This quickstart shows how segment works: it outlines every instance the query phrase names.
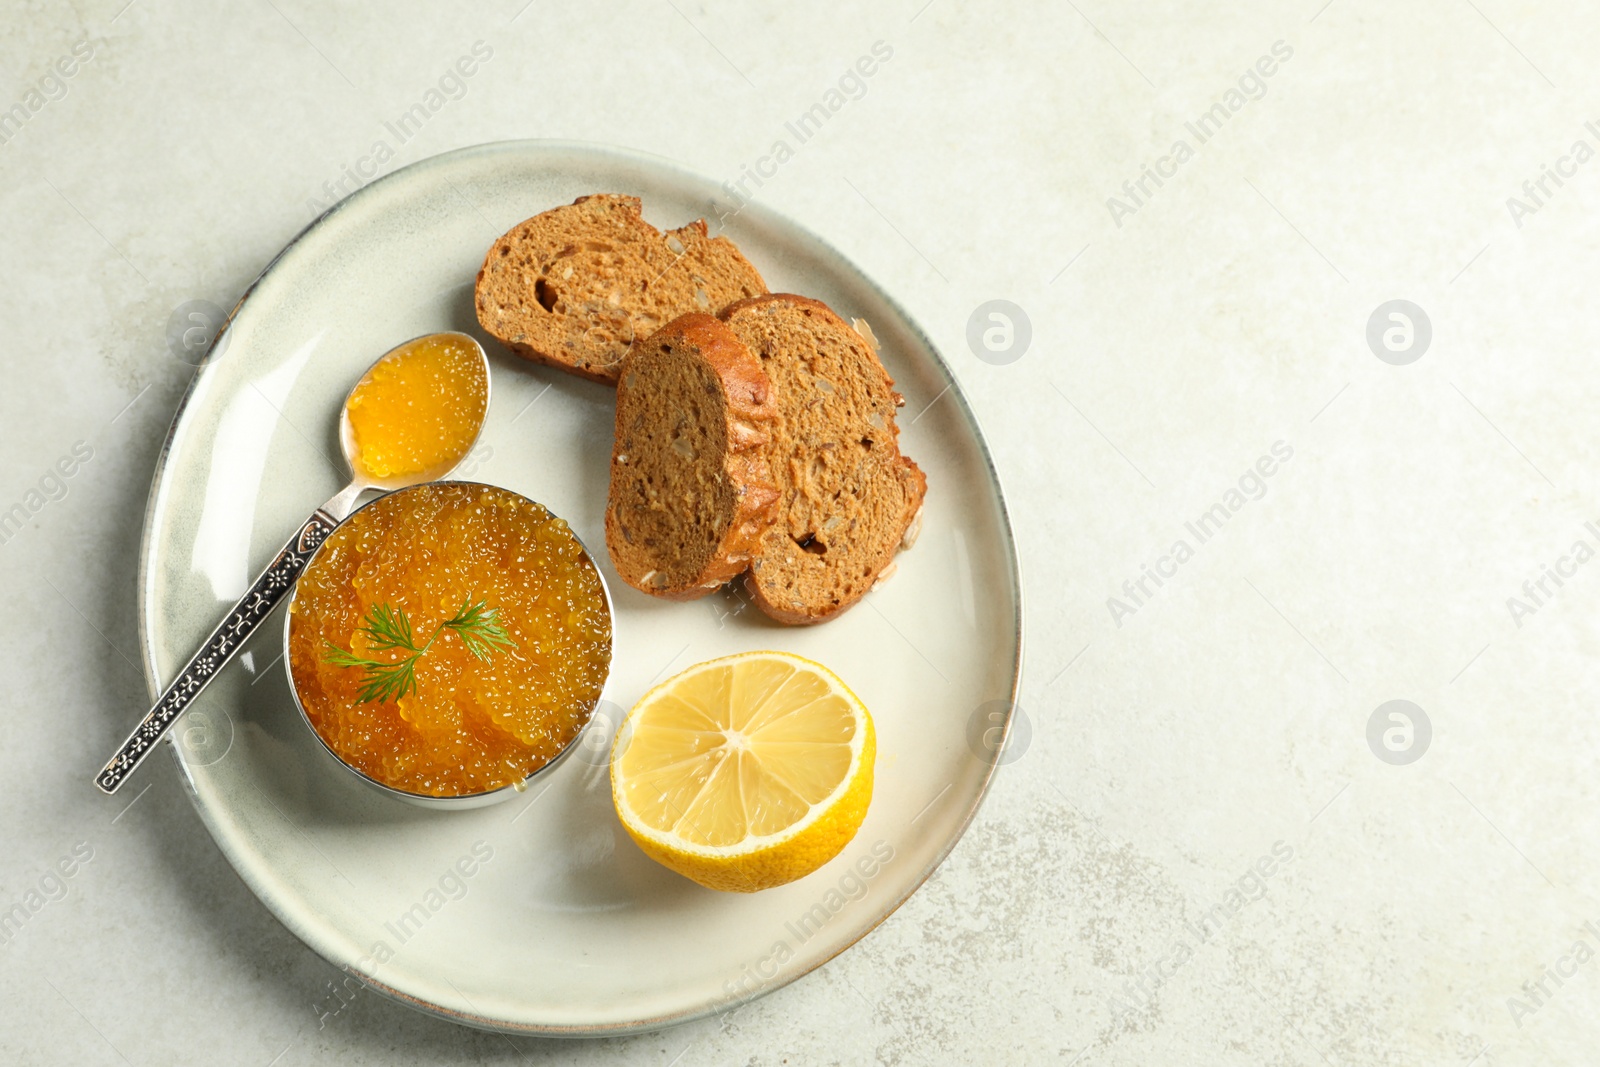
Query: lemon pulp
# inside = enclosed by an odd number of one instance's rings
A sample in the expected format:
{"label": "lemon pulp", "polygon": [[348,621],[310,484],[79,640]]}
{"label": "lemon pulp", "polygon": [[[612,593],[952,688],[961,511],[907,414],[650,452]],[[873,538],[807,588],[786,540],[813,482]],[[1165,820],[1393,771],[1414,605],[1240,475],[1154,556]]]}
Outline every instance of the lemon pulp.
{"label": "lemon pulp", "polygon": [[618,738],[612,756],[613,799],[625,828],[647,855],[710,888],[745,891],[767,888],[807,875],[837,854],[855,836],[871,800],[875,739],[871,715],[846,685],[822,665],[782,652],[756,652],[727,657],[693,667],[652,690],[635,707]]}

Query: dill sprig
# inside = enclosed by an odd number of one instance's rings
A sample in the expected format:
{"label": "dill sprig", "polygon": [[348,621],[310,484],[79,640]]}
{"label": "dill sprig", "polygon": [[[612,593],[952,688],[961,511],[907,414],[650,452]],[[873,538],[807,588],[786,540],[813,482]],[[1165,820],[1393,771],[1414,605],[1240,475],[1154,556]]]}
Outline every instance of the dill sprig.
{"label": "dill sprig", "polygon": [[504,648],[517,648],[498,620],[497,609],[488,607],[486,601],[481,600],[474,602],[468,600],[453,618],[443,623],[441,628],[447,628],[456,632],[469,652],[478,659],[487,661],[494,652]]}
{"label": "dill sprig", "polygon": [[495,651],[517,647],[500,623],[496,608],[490,608],[485,600],[474,600],[469,597],[453,617],[443,621],[422,646],[416,644],[410,620],[403,609],[381,604],[372,606],[357,631],[367,634],[372,651],[399,650],[407,654],[396,660],[381,660],[359,655],[341,648],[329,641],[324,656],[325,661],[340,667],[357,667],[364,671],[359,696],[361,702],[397,701],[408,693],[417,694],[415,665],[446,630],[454,631],[470,655],[486,662]]}

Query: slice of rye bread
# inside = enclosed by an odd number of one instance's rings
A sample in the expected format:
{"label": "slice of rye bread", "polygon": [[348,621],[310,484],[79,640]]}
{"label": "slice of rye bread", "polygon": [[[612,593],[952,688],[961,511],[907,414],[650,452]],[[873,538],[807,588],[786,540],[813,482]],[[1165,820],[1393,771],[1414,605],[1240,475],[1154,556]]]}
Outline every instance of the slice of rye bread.
{"label": "slice of rye bread", "polygon": [[499,238],[490,248],[475,284],[476,315],[483,328],[517,355],[613,385],[629,346],[682,314],[698,311],[713,314],[733,301],[768,291],[759,273],[726,237],[708,238],[704,219],[664,234],[642,218],[639,198],[605,194],[587,196],[524,221]]}
{"label": "slice of rye bread", "polygon": [[630,585],[652,595],[680,600],[704,596],[745,570],[775,515],[777,498],[765,451],[777,413],[776,399],[760,362],[723,322],[709,315],[693,313],[679,317],[631,349],[620,374],[605,526],[608,551],[619,574]]}
{"label": "slice of rye bread", "polygon": [[896,550],[914,539],[926,490],[926,476],[899,448],[895,411],[903,402],[876,354],[877,345],[864,323],[858,332],[818,300],[776,293],[738,302],[725,309],[720,316],[762,361],[779,402],[780,416],[767,451],[779,495],[778,516],[752,563],[749,584],[755,601],[765,613],[786,624],[822,622],[849,608],[891,572]]}

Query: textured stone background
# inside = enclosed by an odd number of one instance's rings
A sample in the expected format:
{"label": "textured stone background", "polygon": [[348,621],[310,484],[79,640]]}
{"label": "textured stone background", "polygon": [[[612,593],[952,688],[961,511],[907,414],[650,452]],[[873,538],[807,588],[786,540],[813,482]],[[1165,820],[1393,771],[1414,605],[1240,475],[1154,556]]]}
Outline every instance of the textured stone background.
{"label": "textured stone background", "polygon": [[[1600,964],[1573,947],[1600,948],[1595,759],[1600,566],[1581,566],[1518,619],[1506,602],[1595,533],[1599,332],[1586,315],[1599,262],[1600,161],[1560,163],[1579,139],[1598,150],[1600,10],[1519,0],[963,3],[780,5],[688,2],[321,5],[304,0],[13,2],[0,33],[0,106],[41,104],[0,148],[1,509],[21,500],[81,440],[94,455],[0,552],[5,585],[0,907],[9,907],[77,844],[94,857],[0,952],[0,1060],[22,1064],[907,1063],[1534,1065],[1594,1063]],[[380,172],[452,147],[519,136],[615,142],[734,179],[879,40],[893,57],[758,193],[842,248],[903,301],[942,347],[987,426],[1008,489],[1028,583],[1029,664],[1021,699],[1031,727],[953,859],[902,911],[835,963],[735,1015],[620,1042],[552,1043],[467,1032],[366,993],[320,1029],[313,1007],[338,974],[282,930],[225,866],[165,765],[130,809],[86,784],[145,696],[135,657],[134,573],[147,478],[189,370],[165,345],[168,316],[188,299],[229,304],[380,137],[396,149]],[[1373,309],[1401,298],[1426,312],[1432,343],[1408,366],[1381,361],[1366,342]],[[493,58],[404,145],[385,128],[479,40]],[[1412,700],[1432,726],[1425,753],[1401,766],[1367,739],[1375,708]],[[1013,301],[1032,322],[1028,349],[977,356],[966,339],[973,310],[992,298]],[[1203,546],[1184,531],[1278,441],[1293,455]],[[1292,54],[1204,145],[1186,129],[1279,42]],[[1106,203],[1183,138],[1194,154],[1127,214]],[[1196,552],[1136,605],[1121,590],[1182,536]],[[79,41],[91,57],[71,78],[28,96]],[[1521,188],[1549,166],[1570,172],[1533,201]],[[1276,847],[1289,861],[1249,874]]]}

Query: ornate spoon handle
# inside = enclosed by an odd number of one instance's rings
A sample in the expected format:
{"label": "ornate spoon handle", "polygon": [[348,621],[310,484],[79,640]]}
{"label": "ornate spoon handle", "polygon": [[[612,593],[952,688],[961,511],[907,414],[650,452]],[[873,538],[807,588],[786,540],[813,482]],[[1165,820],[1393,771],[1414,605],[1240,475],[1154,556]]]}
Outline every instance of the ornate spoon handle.
{"label": "ornate spoon handle", "polygon": [[316,548],[332,533],[338,522],[325,507],[317,510],[288,542],[191,659],[96,778],[96,785],[107,794],[114,793],[141,763],[183,711],[211,681],[295,583]]}

